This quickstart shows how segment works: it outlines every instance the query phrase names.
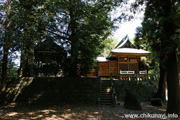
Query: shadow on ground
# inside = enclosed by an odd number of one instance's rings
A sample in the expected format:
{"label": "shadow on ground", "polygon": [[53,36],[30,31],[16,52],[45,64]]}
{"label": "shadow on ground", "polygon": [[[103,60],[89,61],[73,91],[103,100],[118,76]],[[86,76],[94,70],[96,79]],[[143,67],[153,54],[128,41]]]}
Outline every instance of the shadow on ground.
{"label": "shadow on ground", "polygon": [[152,106],[148,103],[142,103],[143,110],[140,111],[128,110],[123,107],[123,103],[121,101],[121,105],[117,105],[114,107],[110,106],[106,106],[86,105],[82,105],[78,104],[74,105],[48,105],[32,105],[12,103],[5,106],[1,106],[0,109],[0,119],[21,120],[30,120],[28,119],[35,120],[78,120],[76,119],[85,120],[101,120],[99,119],[106,120],[115,120],[124,119],[124,114],[141,114],[145,113],[154,114],[164,114],[165,112],[165,108],[163,107],[156,107]]}

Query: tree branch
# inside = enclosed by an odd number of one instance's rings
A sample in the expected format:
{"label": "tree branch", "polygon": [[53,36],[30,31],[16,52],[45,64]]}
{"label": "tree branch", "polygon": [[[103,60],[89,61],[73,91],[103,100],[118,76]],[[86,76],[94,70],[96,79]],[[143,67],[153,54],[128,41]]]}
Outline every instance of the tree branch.
{"label": "tree branch", "polygon": [[50,30],[46,30],[46,31],[55,35],[62,39],[66,39],[69,40],[69,38],[64,36],[59,35],[59,34],[54,32]]}

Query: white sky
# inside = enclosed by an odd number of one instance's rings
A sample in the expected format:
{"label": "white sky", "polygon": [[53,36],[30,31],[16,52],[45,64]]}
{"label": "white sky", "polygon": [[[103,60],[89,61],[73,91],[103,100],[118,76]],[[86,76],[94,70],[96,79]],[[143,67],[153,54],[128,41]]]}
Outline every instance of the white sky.
{"label": "white sky", "polygon": [[141,24],[142,20],[136,19],[138,20],[134,20],[129,22],[123,23],[119,25],[119,29],[118,29],[114,32],[114,36],[113,37],[118,41],[122,40],[128,33],[129,38],[132,39],[135,37],[136,28],[139,26],[141,26]]}
{"label": "white sky", "polygon": [[[118,41],[122,40],[128,33],[129,38],[132,39],[135,37],[136,28],[140,26],[144,16],[144,11],[140,12],[139,12],[134,15],[134,19],[130,20],[132,21],[127,22],[123,22],[117,26],[119,26],[119,30],[118,28],[114,33],[114,36],[113,37]],[[130,7],[130,5],[128,4],[126,5],[124,5],[124,7],[119,8],[111,13],[112,15],[112,17],[116,17],[120,15],[120,13],[124,11],[124,10],[128,10],[129,12]],[[130,4],[134,2],[136,0],[129,0],[129,2]],[[145,6],[141,6],[141,8],[145,8]],[[128,12],[127,14],[131,14],[133,13]]]}

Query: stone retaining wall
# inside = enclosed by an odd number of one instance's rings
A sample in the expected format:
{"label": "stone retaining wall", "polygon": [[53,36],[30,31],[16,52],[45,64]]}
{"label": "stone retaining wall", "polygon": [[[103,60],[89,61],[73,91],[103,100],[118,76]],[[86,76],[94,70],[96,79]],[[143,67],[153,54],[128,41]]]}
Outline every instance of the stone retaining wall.
{"label": "stone retaining wall", "polygon": [[141,81],[139,82],[135,81],[119,80],[114,80],[116,93],[117,97],[117,98],[119,101],[124,100],[125,94],[125,92],[124,92],[126,88],[129,88],[135,90],[139,95],[142,101],[149,101],[157,91],[158,87],[158,81],[148,81],[150,80],[146,81]]}
{"label": "stone retaining wall", "polygon": [[88,78],[55,78],[51,77],[53,78],[20,78],[18,83],[13,87],[14,84],[9,85],[11,86],[7,91],[11,97],[11,101],[21,102],[30,103],[97,103],[99,92],[99,83],[98,79]]}

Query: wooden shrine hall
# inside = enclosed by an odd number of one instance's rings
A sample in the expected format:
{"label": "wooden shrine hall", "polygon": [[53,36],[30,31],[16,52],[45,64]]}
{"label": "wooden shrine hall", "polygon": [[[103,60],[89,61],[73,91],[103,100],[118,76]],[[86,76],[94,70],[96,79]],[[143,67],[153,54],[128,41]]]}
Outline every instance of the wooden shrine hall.
{"label": "wooden shrine hall", "polygon": [[112,50],[107,58],[103,57],[99,57],[97,58],[98,62],[98,68],[99,66],[98,72],[98,76],[109,76],[112,72],[112,76],[118,76],[118,74],[145,74],[147,73],[146,70],[140,71],[139,67],[139,63],[141,59],[139,58],[144,57],[145,57],[149,55],[150,53],[151,52],[140,49],[137,49],[135,45],[130,41],[128,36],[126,35],[114,49]]}

